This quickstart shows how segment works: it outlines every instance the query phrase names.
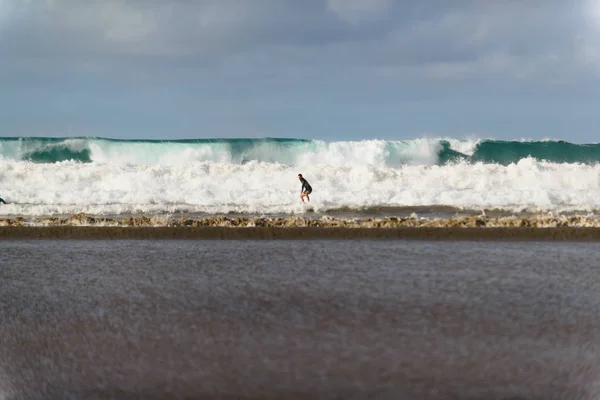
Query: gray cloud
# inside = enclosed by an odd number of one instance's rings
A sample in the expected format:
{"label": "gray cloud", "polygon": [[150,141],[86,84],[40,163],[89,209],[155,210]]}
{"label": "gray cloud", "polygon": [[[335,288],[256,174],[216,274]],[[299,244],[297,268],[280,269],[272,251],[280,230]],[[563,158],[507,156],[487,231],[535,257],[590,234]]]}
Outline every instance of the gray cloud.
{"label": "gray cloud", "polygon": [[166,1],[151,0],[5,0],[0,32],[0,57],[6,61],[0,72],[31,70],[48,75],[54,67],[57,73],[65,68],[91,74],[127,72],[127,68],[134,68],[138,75],[153,74],[174,68],[218,67],[222,73],[263,76],[275,73],[295,73],[319,67],[366,73],[391,78],[409,73],[435,79],[458,79],[482,75],[507,77],[513,79],[543,79],[555,82],[595,75],[600,65],[600,12],[588,0],[572,1],[481,1],[469,0],[412,2],[388,0],[193,0]]}

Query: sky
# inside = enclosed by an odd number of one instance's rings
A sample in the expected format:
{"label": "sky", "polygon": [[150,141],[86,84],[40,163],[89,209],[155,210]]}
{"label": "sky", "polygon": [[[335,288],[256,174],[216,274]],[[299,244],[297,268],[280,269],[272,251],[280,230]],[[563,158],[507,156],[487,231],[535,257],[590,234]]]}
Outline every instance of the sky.
{"label": "sky", "polygon": [[561,139],[579,143],[600,141],[600,0],[423,0],[417,1],[359,0],[0,0],[0,136],[96,136],[129,139],[170,139],[248,137],[290,137],[327,140],[402,139],[433,137],[520,139]]}

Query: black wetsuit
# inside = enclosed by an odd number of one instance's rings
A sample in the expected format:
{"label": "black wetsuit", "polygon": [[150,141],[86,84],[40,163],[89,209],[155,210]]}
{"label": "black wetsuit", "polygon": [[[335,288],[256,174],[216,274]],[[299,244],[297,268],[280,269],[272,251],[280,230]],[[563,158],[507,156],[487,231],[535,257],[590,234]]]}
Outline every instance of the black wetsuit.
{"label": "black wetsuit", "polygon": [[312,192],[312,188],[308,182],[303,178],[301,178],[302,185],[301,192],[302,193],[310,193]]}
{"label": "black wetsuit", "polygon": [[8,204],[3,200],[5,199],[0,198],[0,204]]}

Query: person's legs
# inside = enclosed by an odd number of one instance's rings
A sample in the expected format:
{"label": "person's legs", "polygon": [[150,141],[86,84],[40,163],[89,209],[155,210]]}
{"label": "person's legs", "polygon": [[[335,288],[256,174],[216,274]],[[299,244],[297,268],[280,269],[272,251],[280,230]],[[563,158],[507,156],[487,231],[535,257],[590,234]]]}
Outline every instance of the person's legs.
{"label": "person's legs", "polygon": [[304,197],[306,197],[310,202],[309,193],[310,195],[312,191],[310,190],[306,190],[302,193],[301,193],[300,197],[303,202],[304,202]]}

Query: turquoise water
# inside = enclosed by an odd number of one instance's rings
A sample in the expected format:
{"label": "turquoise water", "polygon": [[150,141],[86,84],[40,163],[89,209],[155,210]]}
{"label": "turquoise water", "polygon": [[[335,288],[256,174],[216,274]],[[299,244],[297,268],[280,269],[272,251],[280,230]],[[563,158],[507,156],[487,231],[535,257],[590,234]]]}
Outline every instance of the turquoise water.
{"label": "turquoise water", "polygon": [[179,140],[121,140],[101,138],[40,138],[9,137],[0,139],[0,156],[6,160],[27,160],[36,163],[53,163],[72,160],[84,163],[99,161],[108,162],[125,158],[129,161],[162,164],[166,155],[171,159],[181,157],[193,161],[215,161],[238,164],[254,161],[294,164],[304,157],[310,157],[318,162],[334,160],[338,164],[352,165],[366,159],[367,163],[393,167],[411,164],[445,165],[459,161],[474,163],[490,163],[508,165],[527,158],[558,163],[575,163],[594,164],[600,162],[600,144],[576,144],[563,141],[504,141],[484,139],[465,141],[450,139],[420,139],[400,141],[371,140],[348,142],[327,142],[315,140],[272,138],[252,139],[201,139]]}

